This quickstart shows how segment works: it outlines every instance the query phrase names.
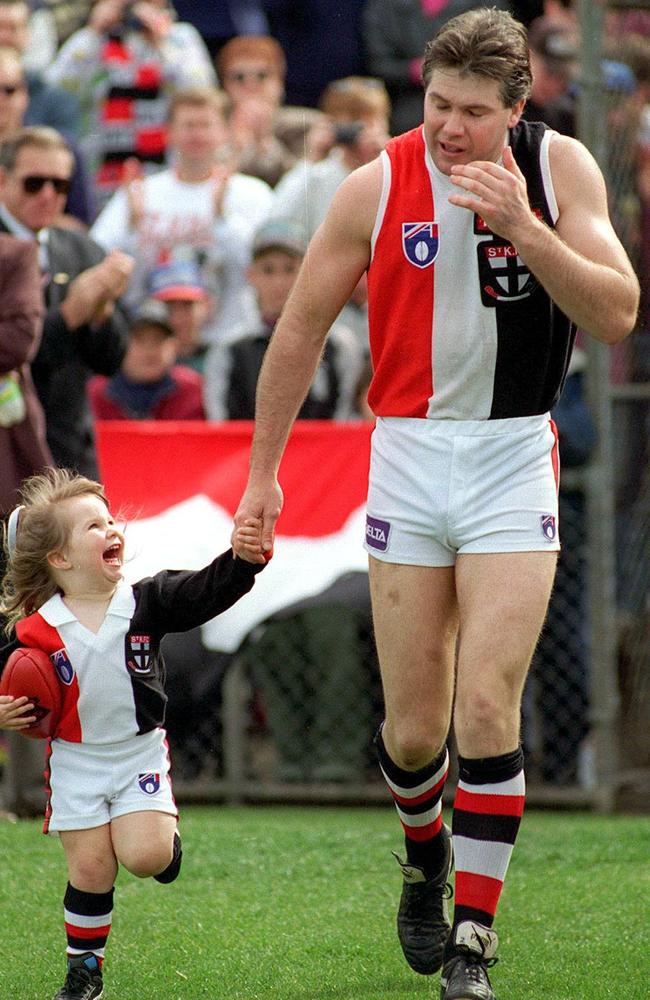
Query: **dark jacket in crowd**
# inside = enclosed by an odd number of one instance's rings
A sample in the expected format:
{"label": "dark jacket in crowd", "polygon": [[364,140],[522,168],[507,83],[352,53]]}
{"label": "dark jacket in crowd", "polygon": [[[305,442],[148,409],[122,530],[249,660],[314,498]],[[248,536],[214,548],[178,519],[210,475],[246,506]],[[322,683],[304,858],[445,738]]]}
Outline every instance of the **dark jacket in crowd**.
{"label": "dark jacket in crowd", "polygon": [[352,0],[336,3],[331,0],[264,0],[264,8],[270,27],[270,32],[280,43],[287,59],[286,90],[285,104],[316,107],[328,82],[363,73],[361,22],[361,12],[366,0]]}
{"label": "dark jacket in crowd", "polygon": [[80,106],[75,96],[59,87],[49,84],[39,72],[27,71],[25,75],[28,90],[29,100],[23,122],[23,126],[49,126],[60,132],[69,140],[73,141],[78,136],[80,128]]}
{"label": "dark jacket in crowd", "polygon": [[95,420],[205,420],[203,405],[203,380],[200,374],[186,365],[180,364],[175,366],[157,383],[141,384],[133,383],[120,372],[110,378],[98,375],[93,377],[88,384],[88,394]]}
{"label": "dark jacket in crowd", "polygon": [[112,375],[119,369],[125,350],[128,333],[128,320],[118,304],[109,319],[101,325],[86,324],[73,331],[68,329],[60,309],[71,281],[86,269],[99,263],[105,256],[104,251],[84,233],[54,227],[49,230],[48,259],[48,274],[43,278],[46,310],[41,345],[32,363],[32,373],[37,393],[45,412],[47,440],[56,464],[70,468],[92,478],[98,477],[92,417],[87,399],[86,383],[92,373]]}

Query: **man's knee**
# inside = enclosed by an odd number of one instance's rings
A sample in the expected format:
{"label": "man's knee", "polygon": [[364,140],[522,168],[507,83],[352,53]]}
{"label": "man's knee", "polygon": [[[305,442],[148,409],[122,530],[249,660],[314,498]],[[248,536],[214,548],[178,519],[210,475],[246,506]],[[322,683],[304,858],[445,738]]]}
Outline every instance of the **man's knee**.
{"label": "man's knee", "polygon": [[397,766],[408,771],[417,771],[432,762],[441,752],[447,736],[447,727],[439,729],[422,725],[414,725],[409,719],[396,723],[387,721],[384,730],[384,740],[389,754]]}

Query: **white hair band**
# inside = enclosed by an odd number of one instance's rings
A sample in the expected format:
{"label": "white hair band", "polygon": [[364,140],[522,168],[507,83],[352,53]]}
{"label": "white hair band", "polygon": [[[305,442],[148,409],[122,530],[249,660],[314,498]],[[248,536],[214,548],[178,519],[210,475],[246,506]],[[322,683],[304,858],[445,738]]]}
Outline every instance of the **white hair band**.
{"label": "white hair band", "polygon": [[24,509],[24,505],[18,505],[10,514],[7,525],[7,548],[11,557],[14,553],[16,545],[16,540],[19,523],[20,514]]}

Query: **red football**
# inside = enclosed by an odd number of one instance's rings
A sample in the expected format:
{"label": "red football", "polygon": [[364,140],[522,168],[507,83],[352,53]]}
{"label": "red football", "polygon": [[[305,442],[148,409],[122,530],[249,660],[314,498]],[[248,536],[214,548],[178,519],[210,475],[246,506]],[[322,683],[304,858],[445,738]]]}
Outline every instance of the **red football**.
{"label": "red football", "polygon": [[33,738],[45,738],[52,736],[60,717],[62,705],[62,696],[60,682],[48,654],[36,648],[19,648],[10,655],[0,678],[0,694],[16,697],[25,696],[35,705],[29,714],[37,717],[35,722],[28,727],[19,731],[24,735]]}

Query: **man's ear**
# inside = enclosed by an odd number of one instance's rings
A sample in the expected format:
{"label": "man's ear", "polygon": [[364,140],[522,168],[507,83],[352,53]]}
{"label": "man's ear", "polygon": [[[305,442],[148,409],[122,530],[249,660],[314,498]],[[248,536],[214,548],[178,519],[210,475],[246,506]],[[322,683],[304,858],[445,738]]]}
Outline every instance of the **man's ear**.
{"label": "man's ear", "polygon": [[72,568],[72,564],[65,554],[59,550],[51,551],[47,556],[47,561],[52,568],[59,570],[64,570]]}
{"label": "man's ear", "polygon": [[512,108],[510,117],[508,121],[508,128],[510,129],[514,128],[519,121],[523,112],[526,103],[526,99],[520,99]]}

